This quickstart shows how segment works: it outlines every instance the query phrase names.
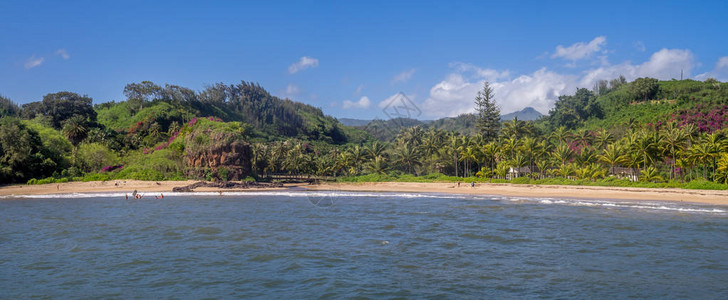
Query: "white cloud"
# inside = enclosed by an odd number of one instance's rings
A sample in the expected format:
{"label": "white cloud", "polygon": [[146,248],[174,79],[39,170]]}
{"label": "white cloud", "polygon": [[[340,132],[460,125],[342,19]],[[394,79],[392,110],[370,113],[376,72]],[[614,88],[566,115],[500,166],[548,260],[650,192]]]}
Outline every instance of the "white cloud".
{"label": "white cloud", "polygon": [[33,56],[32,56],[28,59],[24,65],[24,66],[26,69],[30,69],[41,65],[44,61],[44,58],[42,57],[36,58],[34,54]]}
{"label": "white cloud", "polygon": [[[558,96],[575,92],[575,80],[571,76],[554,73],[543,68],[531,74],[520,76],[512,80],[496,81],[490,82],[494,90],[496,103],[500,106],[502,114],[519,110],[525,107],[530,106],[542,112],[547,112],[550,107]],[[449,74],[445,80],[437,84],[431,89],[429,98],[425,100],[422,106],[425,114],[434,117],[450,117],[465,113],[474,112],[474,99],[478,91],[482,89],[483,80],[468,81],[458,73]]]}
{"label": "white cloud", "polygon": [[367,108],[370,106],[371,102],[368,97],[364,96],[362,97],[361,97],[359,101],[353,102],[355,101],[345,100],[344,99],[342,107],[345,109],[354,108]]}
{"label": "white cloud", "polygon": [[[564,74],[551,71],[544,67],[532,73],[523,75],[513,79],[506,78],[506,71],[473,72],[477,75],[469,77],[463,74],[475,70],[485,70],[472,65],[455,63],[450,65],[455,70],[446,76],[444,80],[434,85],[430,90],[429,96],[422,104],[422,109],[425,115],[435,118],[456,116],[460,114],[474,112],[474,99],[478,91],[482,89],[483,81],[489,81],[494,90],[495,98],[503,113],[509,113],[530,106],[543,113],[547,113],[559,96],[573,94],[578,87],[590,88],[599,80],[609,80],[622,75],[630,81],[640,77],[650,77],[666,80],[680,77],[681,68],[688,79],[695,65],[692,51],[677,49],[663,49],[654,53],[649,60],[641,64],[633,64],[628,61],[617,65],[603,65],[597,68],[590,69],[578,74]],[[724,60],[719,60],[718,65],[724,63],[728,69],[728,57]]]}
{"label": "white cloud", "polygon": [[289,66],[288,70],[289,74],[293,74],[306,69],[310,68],[314,68],[318,66],[319,64],[319,60],[315,58],[304,56],[299,60],[300,61],[294,63]]}
{"label": "white cloud", "polygon": [[690,50],[674,49],[663,49],[654,53],[648,61],[638,65],[633,65],[629,61],[616,65],[612,65],[604,66],[586,71],[580,82],[580,87],[590,87],[598,80],[615,78],[621,75],[630,81],[640,77],[652,77],[662,80],[679,79],[682,71],[684,78],[689,78],[693,68],[695,67],[694,56]]}
{"label": "white cloud", "polygon": [[598,36],[588,43],[586,44],[583,42],[579,42],[567,47],[560,45],[556,46],[556,52],[550,57],[555,58],[560,57],[569,60],[574,61],[579,60],[590,57],[594,53],[599,52],[606,43],[606,37],[602,36]]}
{"label": "white cloud", "polygon": [[638,51],[642,52],[646,51],[646,48],[643,42],[641,41],[637,41],[633,43],[633,45]]}
{"label": "white cloud", "polygon": [[715,66],[714,70],[710,72],[706,72],[695,76],[695,79],[700,80],[704,80],[708,78],[714,78],[720,81],[728,81],[728,55],[723,57],[719,58]]}
{"label": "white cloud", "polygon": [[415,72],[417,70],[413,69],[411,69],[402,72],[396,75],[392,80],[392,84],[399,82],[406,82],[410,79]]}
{"label": "white cloud", "polygon": [[474,76],[482,78],[488,81],[495,81],[504,78],[508,78],[511,73],[507,70],[500,72],[496,70],[492,69],[486,69],[478,67],[474,65],[460,62],[455,62],[449,65],[451,68],[455,68],[459,72],[464,73],[473,72]]}
{"label": "white cloud", "polygon": [[355,91],[355,94],[360,94],[363,90],[365,86],[363,85],[365,84],[360,84]]}
{"label": "white cloud", "polygon": [[728,69],[728,56],[725,56],[720,58],[716,64],[716,69]]}
{"label": "white cloud", "polygon": [[300,88],[294,84],[291,83],[286,86],[285,94],[289,97],[297,95],[300,93]]}
{"label": "white cloud", "polygon": [[71,58],[70,54],[64,49],[60,49],[56,51],[56,55],[58,55],[65,60],[67,60]]}

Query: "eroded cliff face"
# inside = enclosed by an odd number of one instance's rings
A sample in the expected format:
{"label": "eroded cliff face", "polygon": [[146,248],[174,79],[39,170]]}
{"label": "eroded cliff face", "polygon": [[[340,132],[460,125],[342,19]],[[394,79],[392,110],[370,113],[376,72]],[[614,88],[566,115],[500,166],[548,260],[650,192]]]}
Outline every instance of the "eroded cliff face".
{"label": "eroded cliff face", "polygon": [[194,177],[202,179],[211,178],[219,180],[241,180],[250,175],[251,175],[251,147],[247,142],[241,141],[235,141],[231,142],[217,142],[202,148],[187,148],[184,155],[184,161],[187,166],[186,171],[188,176]]}

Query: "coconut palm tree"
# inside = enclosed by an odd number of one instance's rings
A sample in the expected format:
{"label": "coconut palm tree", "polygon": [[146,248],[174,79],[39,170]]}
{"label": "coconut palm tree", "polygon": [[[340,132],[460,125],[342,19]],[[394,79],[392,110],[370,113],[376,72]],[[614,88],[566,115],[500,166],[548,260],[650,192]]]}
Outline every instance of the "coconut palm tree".
{"label": "coconut palm tree", "polygon": [[372,160],[380,156],[385,156],[386,146],[379,142],[380,141],[375,141],[375,142],[364,148],[365,154],[366,152],[366,157],[370,160]]}
{"label": "coconut palm tree", "polygon": [[406,167],[406,172],[411,174],[414,166],[421,165],[420,158],[421,154],[418,148],[406,144],[402,146],[395,149],[394,155],[395,159],[395,163],[399,164]]}
{"label": "coconut palm tree", "polygon": [[566,141],[570,138],[571,134],[566,127],[562,126],[560,126],[553,131],[550,136],[550,139],[554,140],[554,143],[558,144],[559,143],[566,143]]}
{"label": "coconut palm tree", "polygon": [[624,155],[623,148],[618,144],[609,144],[600,155],[597,155],[597,159],[601,162],[610,165],[610,173],[614,175],[614,169],[615,165],[621,164],[626,160],[626,156]]}
{"label": "coconut palm tree", "polygon": [[380,174],[381,175],[386,174],[389,168],[386,158],[382,156],[377,156],[366,165],[366,169],[368,173]]}
{"label": "coconut palm tree", "polygon": [[636,142],[632,145],[633,150],[641,155],[642,155],[643,169],[647,167],[647,163],[654,164],[655,155],[658,151],[658,138],[656,138],[655,134],[643,131],[637,136]]}
{"label": "coconut palm tree", "polygon": [[639,180],[642,181],[647,182],[651,182],[664,181],[664,180],[655,167],[651,166],[650,166],[641,171]]}
{"label": "coconut palm tree", "polygon": [[682,129],[675,127],[670,126],[662,135],[662,137],[660,140],[660,145],[663,150],[663,153],[667,153],[670,158],[670,179],[674,179],[675,169],[675,163],[677,159],[676,154],[681,151],[685,150],[686,142],[689,136]]}
{"label": "coconut palm tree", "polygon": [[565,165],[567,161],[573,157],[574,153],[574,152],[567,144],[563,143],[562,143],[557,146],[556,146],[551,154],[552,157],[557,160],[562,164],[560,165]]}
{"label": "coconut palm tree", "polygon": [[599,149],[603,149],[608,145],[614,142],[614,138],[612,134],[610,133],[605,129],[601,129],[601,130],[597,132],[596,136],[594,138],[595,146]]}
{"label": "coconut palm tree", "polygon": [[495,169],[496,165],[496,160],[499,153],[499,149],[498,145],[494,142],[491,142],[483,146],[481,151],[483,159],[487,163],[487,167],[491,170]]}
{"label": "coconut palm tree", "polygon": [[710,134],[706,135],[701,139],[701,143],[706,145],[709,154],[709,158],[713,164],[711,169],[714,176],[714,172],[715,174],[717,160],[721,153],[725,151],[726,145],[721,134],[715,133]]}
{"label": "coconut palm tree", "polygon": [[89,131],[88,126],[86,120],[83,116],[78,115],[74,115],[74,116],[66,120],[62,128],[62,132],[67,138],[74,146],[78,146],[79,143],[85,139]]}

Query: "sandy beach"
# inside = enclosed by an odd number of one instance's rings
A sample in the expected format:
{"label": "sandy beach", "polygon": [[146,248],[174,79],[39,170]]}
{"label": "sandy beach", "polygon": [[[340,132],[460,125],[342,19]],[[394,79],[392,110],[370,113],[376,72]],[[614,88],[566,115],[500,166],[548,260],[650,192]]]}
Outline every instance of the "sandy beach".
{"label": "sandy beach", "polygon": [[[666,189],[615,187],[580,186],[496,184],[478,183],[474,188],[464,182],[458,187],[456,183],[419,183],[397,182],[384,182],[382,183],[325,183],[317,185],[297,184],[286,184],[280,188],[223,189],[204,187],[195,189],[196,192],[236,191],[262,191],[283,190],[293,188],[300,188],[315,190],[367,191],[378,192],[425,192],[467,194],[557,198],[561,197],[593,199],[638,200],[688,202],[721,205],[728,205],[728,191],[706,190]],[[135,190],[152,195],[158,193],[171,192],[173,188],[186,186],[198,181],[193,180],[183,181],[150,181],[128,180],[115,180],[102,182],[74,182],[55,184],[33,185],[15,185],[0,187],[0,196],[53,194],[66,193],[126,192],[130,193]]]}
{"label": "sandy beach", "polygon": [[[13,185],[0,187],[0,196],[27,195],[61,194],[74,193],[110,193],[108,192],[132,193],[135,189],[140,193],[146,193],[150,195],[154,195],[166,192],[171,192],[174,187],[184,187],[197,182],[196,180],[178,181],[151,181],[129,180],[111,180],[109,181],[77,182],[59,183],[36,185]],[[260,188],[238,189],[225,189],[202,187],[195,189],[196,192],[227,191],[247,191],[270,190],[279,190],[288,188],[289,186],[281,188]]]}
{"label": "sandy beach", "polygon": [[659,201],[689,202],[719,205],[728,205],[728,191],[704,190],[669,189],[581,186],[545,185],[486,184],[477,184],[472,188],[470,184],[462,183],[459,188],[456,183],[418,183],[396,182],[385,182],[383,183],[329,183],[307,187],[312,190],[374,191],[387,192],[429,192],[463,194],[495,195],[529,197],[541,197],[558,198],[562,197],[592,199],[638,200]]}

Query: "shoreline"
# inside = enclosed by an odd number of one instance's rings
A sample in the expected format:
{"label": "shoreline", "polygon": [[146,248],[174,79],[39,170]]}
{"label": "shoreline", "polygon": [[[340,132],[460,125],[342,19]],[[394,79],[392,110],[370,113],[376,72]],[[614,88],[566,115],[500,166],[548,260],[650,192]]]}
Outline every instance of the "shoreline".
{"label": "shoreline", "polygon": [[[194,188],[194,192],[235,192],[258,191],[277,191],[295,189],[315,191],[338,191],[393,192],[406,192],[485,195],[537,198],[565,198],[613,200],[662,201],[706,204],[728,206],[728,191],[716,190],[689,190],[683,189],[583,186],[559,185],[529,185],[494,183],[479,183],[472,187],[467,183],[462,183],[458,188],[456,183],[376,182],[366,183],[323,183],[316,185],[309,185],[304,183],[286,184],[281,187],[273,187],[238,189],[229,189],[209,187]],[[16,196],[82,193],[130,193],[136,190],[142,193],[170,193],[174,187],[184,187],[197,182],[197,180],[173,181],[110,180],[105,181],[56,183],[39,185],[13,185],[0,187],[0,196],[6,199]]]}
{"label": "shoreline", "polygon": [[594,186],[505,184],[501,183],[478,183],[473,187],[463,182],[459,188],[456,183],[425,183],[403,182],[369,182],[367,183],[324,183],[320,185],[307,187],[308,190],[331,190],[381,192],[431,192],[452,194],[485,195],[536,198],[544,197],[601,200],[620,200],[657,201],[708,204],[715,205],[728,206],[728,191],[712,190],[695,190],[660,188],[608,187]]}

